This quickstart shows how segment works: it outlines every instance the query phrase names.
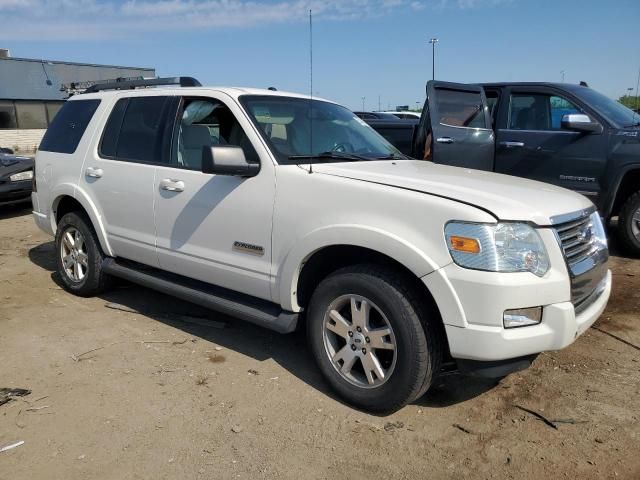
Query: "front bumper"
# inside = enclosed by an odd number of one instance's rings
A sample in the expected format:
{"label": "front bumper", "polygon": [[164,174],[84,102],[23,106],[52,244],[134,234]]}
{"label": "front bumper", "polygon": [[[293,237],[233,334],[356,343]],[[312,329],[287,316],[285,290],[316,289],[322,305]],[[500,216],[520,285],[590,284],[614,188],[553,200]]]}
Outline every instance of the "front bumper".
{"label": "front bumper", "polygon": [[[576,338],[590,327],[605,309],[611,290],[611,273],[603,263],[599,276],[592,289],[592,293],[579,303],[577,310],[572,301],[572,281],[565,259],[552,228],[539,229],[539,233],[547,247],[551,268],[542,278],[527,272],[515,273],[500,273],[471,270],[450,264],[422,278],[435,300],[443,320],[451,355],[455,359],[490,362],[521,358],[550,350],[558,350],[570,345]],[[541,324],[509,329],[503,327],[503,315],[506,310],[534,307],[543,307]]]}
{"label": "front bumper", "polygon": [[32,189],[32,182],[29,180],[25,181],[15,182],[4,181],[0,182],[0,205],[19,203],[26,202],[30,200]]}
{"label": "front bumper", "polygon": [[607,271],[601,290],[595,297],[590,305],[576,315],[572,302],[564,302],[544,306],[542,321],[538,325],[509,329],[500,327],[481,325],[469,325],[464,328],[444,324],[451,353],[454,358],[487,361],[510,359],[552,350],[558,350],[566,347],[572,343],[596,321],[605,309],[611,292],[611,272]]}

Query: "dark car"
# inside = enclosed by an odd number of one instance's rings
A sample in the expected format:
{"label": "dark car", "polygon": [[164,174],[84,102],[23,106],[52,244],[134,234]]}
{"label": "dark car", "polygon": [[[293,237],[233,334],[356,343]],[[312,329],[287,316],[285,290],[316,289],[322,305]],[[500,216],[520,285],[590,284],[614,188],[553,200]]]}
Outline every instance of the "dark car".
{"label": "dark car", "polygon": [[376,119],[379,120],[389,120],[391,121],[398,120],[398,117],[390,113],[382,112],[369,112],[355,111],[357,112],[352,112],[360,118],[364,120]]}
{"label": "dark car", "polygon": [[0,153],[0,205],[4,205],[25,202],[31,201],[32,184],[34,161],[32,158]]}
{"label": "dark car", "polygon": [[[438,163],[497,172],[551,183],[579,192],[592,200],[606,221],[618,216],[618,231],[620,238],[633,254],[640,255],[640,116],[619,103],[588,87],[584,82],[579,85],[548,83],[516,83],[458,84],[431,80],[427,85],[427,98],[418,127],[395,128],[396,141],[387,136],[400,149],[411,138],[412,146],[410,156],[421,159],[425,158]],[[372,127],[385,136],[383,122],[377,121]]]}

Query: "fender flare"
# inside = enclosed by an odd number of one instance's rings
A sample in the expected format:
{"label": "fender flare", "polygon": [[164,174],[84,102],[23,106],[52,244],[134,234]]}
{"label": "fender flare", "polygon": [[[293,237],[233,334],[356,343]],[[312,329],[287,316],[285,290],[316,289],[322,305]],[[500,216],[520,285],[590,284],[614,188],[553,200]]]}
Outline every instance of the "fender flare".
{"label": "fender flare", "polygon": [[404,266],[419,278],[441,268],[429,256],[414,245],[391,233],[375,227],[349,224],[351,225],[333,225],[320,228],[311,232],[296,242],[281,264],[281,268],[275,275],[277,279],[276,290],[278,298],[274,299],[284,309],[289,311],[298,312],[301,308],[297,301],[297,286],[302,268],[308,259],[317,252],[325,248],[333,246],[344,245],[366,248],[388,256]]}
{"label": "fender flare", "polygon": [[625,176],[629,173],[633,171],[640,170],[640,163],[634,163],[626,165],[620,169],[620,172],[616,178],[612,188],[611,192],[608,196],[603,214],[608,218],[612,213],[612,211],[617,199],[620,187],[621,186]]}
{"label": "fender flare", "polygon": [[52,212],[51,216],[52,230],[55,233],[57,227],[54,213],[61,199],[66,196],[74,198],[83,208],[87,214],[98,237],[99,242],[106,255],[113,256],[113,252],[109,243],[104,224],[101,217],[98,213],[96,206],[90,198],[84,191],[69,183],[57,185],[52,192],[52,196],[54,200],[52,203]]}

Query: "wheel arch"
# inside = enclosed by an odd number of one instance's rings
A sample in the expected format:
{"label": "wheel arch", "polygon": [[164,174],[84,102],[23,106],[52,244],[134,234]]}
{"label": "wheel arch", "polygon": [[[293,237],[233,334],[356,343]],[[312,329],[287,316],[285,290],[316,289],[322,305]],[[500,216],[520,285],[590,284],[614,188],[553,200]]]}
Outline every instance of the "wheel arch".
{"label": "wheel arch", "polygon": [[427,255],[414,245],[390,233],[375,228],[348,225],[328,227],[318,230],[297,242],[284,261],[278,275],[279,279],[278,301],[285,310],[300,311],[310,296],[309,290],[330,273],[343,266],[359,263],[380,263],[393,266],[401,270],[421,284],[420,278],[440,267]]}
{"label": "wheel arch", "polygon": [[610,217],[618,215],[622,206],[628,197],[640,189],[640,165],[634,165],[627,168],[622,174],[616,185],[615,193],[612,197],[608,216]]}
{"label": "wheel arch", "polygon": [[82,211],[87,215],[96,233],[102,249],[107,255],[112,256],[112,251],[108,241],[104,225],[99,214],[95,206],[88,196],[80,190],[73,188],[71,190],[63,188],[56,192],[52,205],[50,218],[52,225],[52,230],[55,234],[59,220],[66,214],[73,211]]}

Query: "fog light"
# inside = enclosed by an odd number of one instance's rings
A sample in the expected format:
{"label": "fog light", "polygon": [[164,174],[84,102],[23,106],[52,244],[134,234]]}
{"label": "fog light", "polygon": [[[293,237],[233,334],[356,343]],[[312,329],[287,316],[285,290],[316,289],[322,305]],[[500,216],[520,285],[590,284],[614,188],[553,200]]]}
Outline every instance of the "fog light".
{"label": "fog light", "polygon": [[504,312],[503,319],[504,328],[513,328],[534,325],[541,323],[542,313],[542,307],[532,307],[530,308],[507,310]]}

